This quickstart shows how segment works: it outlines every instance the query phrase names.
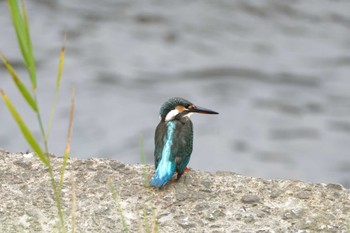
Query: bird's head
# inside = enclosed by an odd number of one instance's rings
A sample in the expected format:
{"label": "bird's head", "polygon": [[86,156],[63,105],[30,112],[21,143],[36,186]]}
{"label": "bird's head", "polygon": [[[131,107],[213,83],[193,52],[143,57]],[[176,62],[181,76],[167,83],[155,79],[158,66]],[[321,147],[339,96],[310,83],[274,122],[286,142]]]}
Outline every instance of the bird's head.
{"label": "bird's head", "polygon": [[216,112],[205,108],[199,107],[195,105],[189,101],[179,97],[173,97],[167,101],[163,104],[160,110],[160,116],[163,122],[164,121],[170,121],[176,118],[187,117],[189,117],[192,113],[211,114],[219,114]]}

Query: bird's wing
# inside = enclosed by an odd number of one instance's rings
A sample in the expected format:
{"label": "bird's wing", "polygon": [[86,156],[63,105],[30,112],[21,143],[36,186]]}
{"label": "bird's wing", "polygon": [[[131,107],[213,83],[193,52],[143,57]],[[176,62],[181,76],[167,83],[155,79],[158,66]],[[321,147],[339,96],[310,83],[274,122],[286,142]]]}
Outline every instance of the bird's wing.
{"label": "bird's wing", "polygon": [[[173,147],[174,137],[176,129],[176,122],[173,121],[166,123],[161,122],[157,127],[155,139],[156,144],[155,155],[156,173],[151,181],[151,185],[156,187],[160,187],[166,184],[170,180],[174,173],[176,169],[176,163],[172,155],[174,153],[177,151],[177,147]],[[175,148],[175,152],[174,151]]]}
{"label": "bird's wing", "polygon": [[156,128],[155,135],[155,149],[154,153],[155,163],[155,168],[159,167],[158,166],[159,161],[161,160],[163,148],[164,146],[164,137],[166,133],[167,130],[165,122],[163,122],[161,121]]}
{"label": "bird's wing", "polygon": [[174,143],[172,147],[173,154],[173,158],[171,158],[171,159],[176,161],[177,167],[177,172],[181,175],[184,171],[189,162],[192,151],[193,145],[193,127],[192,123],[189,119],[183,122],[177,122],[177,130],[175,130],[176,134],[175,137],[179,140],[174,140]]}

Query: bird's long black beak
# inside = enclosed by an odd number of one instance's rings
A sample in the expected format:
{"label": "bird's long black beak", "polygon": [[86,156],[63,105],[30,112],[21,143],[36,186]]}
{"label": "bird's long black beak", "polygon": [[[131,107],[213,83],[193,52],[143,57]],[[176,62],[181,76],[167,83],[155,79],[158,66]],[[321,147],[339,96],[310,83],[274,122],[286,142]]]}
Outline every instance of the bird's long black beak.
{"label": "bird's long black beak", "polygon": [[193,108],[189,109],[189,112],[191,112],[203,114],[219,114],[219,113],[212,110],[197,106],[196,106]]}

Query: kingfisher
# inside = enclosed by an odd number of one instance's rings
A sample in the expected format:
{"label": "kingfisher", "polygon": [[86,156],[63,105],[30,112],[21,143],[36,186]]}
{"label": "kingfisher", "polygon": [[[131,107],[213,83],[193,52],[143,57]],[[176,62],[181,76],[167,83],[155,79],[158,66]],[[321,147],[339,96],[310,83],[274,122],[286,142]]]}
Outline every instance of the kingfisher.
{"label": "kingfisher", "polygon": [[172,177],[176,170],[177,174],[177,181],[182,176],[190,160],[190,158],[193,148],[193,125],[190,117],[193,113],[210,114],[218,114],[218,112],[197,106],[185,99],[178,97],[171,98],[162,105],[160,109],[160,122],[156,128],[155,135],[155,149],[154,154],[156,171],[151,183],[152,186],[159,187],[164,186]]}

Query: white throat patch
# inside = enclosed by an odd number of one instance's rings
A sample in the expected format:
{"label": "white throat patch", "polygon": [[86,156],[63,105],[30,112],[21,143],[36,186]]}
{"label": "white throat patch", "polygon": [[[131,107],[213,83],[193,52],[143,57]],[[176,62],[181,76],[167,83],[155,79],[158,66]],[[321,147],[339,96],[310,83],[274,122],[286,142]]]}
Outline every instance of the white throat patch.
{"label": "white throat patch", "polygon": [[165,121],[169,121],[175,118],[178,113],[179,115],[179,111],[177,109],[173,109],[175,110],[171,110],[167,115],[166,114]]}
{"label": "white throat patch", "polygon": [[[166,115],[165,120],[166,121],[170,121],[174,119],[180,112],[176,109],[175,109],[173,110],[172,110]],[[184,115],[183,116],[183,117],[187,117],[190,118],[190,116],[194,113],[190,112]]]}

